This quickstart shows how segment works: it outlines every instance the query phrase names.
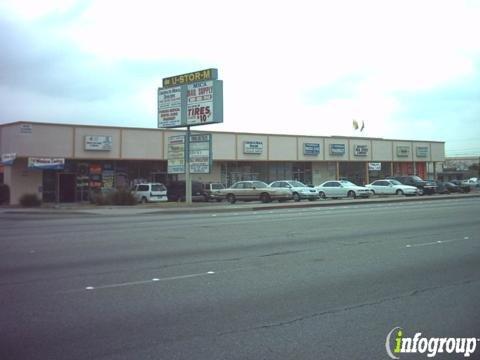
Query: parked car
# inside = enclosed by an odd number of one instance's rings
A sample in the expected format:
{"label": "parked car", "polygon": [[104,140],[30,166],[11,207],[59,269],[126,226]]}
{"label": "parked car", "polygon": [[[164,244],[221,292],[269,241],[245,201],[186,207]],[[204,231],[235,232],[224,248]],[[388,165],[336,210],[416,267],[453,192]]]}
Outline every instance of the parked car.
{"label": "parked car", "polygon": [[334,198],[351,197],[349,198],[363,197],[367,198],[371,196],[371,192],[367,187],[357,186],[357,185],[345,180],[331,180],[325,182],[315,188],[318,190],[320,198]]}
{"label": "parked car", "polygon": [[405,185],[394,179],[384,179],[382,180],[377,180],[369,184],[365,185],[365,187],[371,190],[372,194],[385,194],[406,195],[417,195],[418,191],[418,187],[407,185]]}
{"label": "parked car", "polygon": [[282,188],[272,188],[262,181],[240,181],[235,183],[229,188],[221,190],[220,191],[227,200],[229,202],[233,204],[238,200],[247,201],[252,201],[259,200],[265,203],[270,202],[273,200],[284,201],[292,199],[292,192],[290,189]]}
{"label": "parked car", "polygon": [[480,182],[478,178],[477,177],[473,177],[467,180],[464,180],[462,183],[470,186],[470,188],[476,187],[480,187]]}
{"label": "parked car", "polygon": [[319,199],[318,191],[314,188],[308,186],[299,181],[293,180],[282,180],[278,181],[275,181],[269,184],[269,187],[274,188],[283,188],[290,189],[292,193],[293,199],[295,201],[299,201],[302,199],[307,199],[311,201]]}
{"label": "parked car", "polygon": [[[186,197],[186,188],[185,181],[174,181],[167,184],[168,191],[167,195],[168,197],[168,201],[185,201]],[[203,183],[196,181],[192,181],[192,201],[205,201],[204,188]]]}
{"label": "parked car", "polygon": [[167,194],[167,189],[164,184],[160,183],[147,183],[143,184],[139,184],[135,185],[132,191],[133,194],[137,200],[142,203],[153,202],[159,202],[168,201]]}
{"label": "parked car", "polygon": [[435,183],[431,181],[429,182],[424,180],[417,176],[392,176],[394,177],[389,177],[386,179],[394,179],[405,185],[416,186],[419,190],[419,195],[429,194],[430,195],[435,193],[436,191],[436,185]]}
{"label": "parked car", "polygon": [[205,201],[215,200],[219,202],[223,200],[224,196],[221,191],[222,190],[226,188],[223,184],[214,182],[209,182],[211,183],[207,183],[203,184],[203,190]]}
{"label": "parked car", "polygon": [[450,183],[451,183],[458,186],[459,190],[463,193],[467,193],[471,191],[471,189],[470,185],[466,184],[460,180],[451,180]]}

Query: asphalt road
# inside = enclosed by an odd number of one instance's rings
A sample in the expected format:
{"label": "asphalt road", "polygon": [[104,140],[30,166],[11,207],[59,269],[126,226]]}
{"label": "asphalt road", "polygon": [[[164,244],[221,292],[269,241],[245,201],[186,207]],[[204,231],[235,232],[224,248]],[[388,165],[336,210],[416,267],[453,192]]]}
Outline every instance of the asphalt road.
{"label": "asphalt road", "polygon": [[[169,215],[165,214],[108,217],[94,216],[54,218],[50,216],[4,215],[0,216],[0,359],[332,359],[388,359],[385,344],[387,334],[395,327],[402,327],[407,337],[421,331],[424,337],[480,337],[480,198],[297,209],[284,209],[234,213]],[[401,355],[401,359],[426,358],[422,356]],[[478,349],[470,358],[480,358],[479,342]]]}

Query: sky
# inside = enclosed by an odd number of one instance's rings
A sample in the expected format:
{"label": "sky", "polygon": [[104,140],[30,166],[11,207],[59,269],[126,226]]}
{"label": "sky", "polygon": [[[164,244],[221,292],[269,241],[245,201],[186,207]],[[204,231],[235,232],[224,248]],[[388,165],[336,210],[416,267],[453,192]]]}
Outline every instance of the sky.
{"label": "sky", "polygon": [[[247,0],[232,2],[219,0],[183,1],[146,0],[126,1],[96,0],[1,0],[0,6],[0,123],[27,121],[150,128],[157,128],[157,90],[163,78],[209,68],[218,68],[219,79],[223,80],[224,123],[196,127],[201,130],[329,136],[334,135],[400,139],[446,141],[446,156],[480,155],[480,1],[405,0],[273,1]],[[364,131],[353,130],[353,119],[365,124]]]}

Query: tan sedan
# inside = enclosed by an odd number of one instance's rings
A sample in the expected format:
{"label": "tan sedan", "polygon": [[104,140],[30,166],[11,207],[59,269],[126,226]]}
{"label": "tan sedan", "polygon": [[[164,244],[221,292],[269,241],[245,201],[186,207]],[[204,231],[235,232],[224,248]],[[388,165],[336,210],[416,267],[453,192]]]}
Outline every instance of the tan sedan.
{"label": "tan sedan", "polygon": [[229,203],[234,204],[237,200],[244,201],[254,201],[259,200],[265,203],[273,201],[273,200],[284,201],[292,199],[292,193],[289,189],[281,188],[271,188],[265,183],[261,181],[240,181],[235,183],[230,187],[226,189],[220,190]]}

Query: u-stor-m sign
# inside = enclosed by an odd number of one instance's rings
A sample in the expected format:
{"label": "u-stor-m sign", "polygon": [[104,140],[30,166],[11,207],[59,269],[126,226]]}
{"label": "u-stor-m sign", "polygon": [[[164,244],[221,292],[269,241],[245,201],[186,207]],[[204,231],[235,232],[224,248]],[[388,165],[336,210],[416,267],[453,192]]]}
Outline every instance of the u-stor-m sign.
{"label": "u-stor-m sign", "polygon": [[163,79],[164,88],[158,88],[158,128],[170,128],[200,125],[223,122],[223,82],[217,79],[217,73],[216,69],[208,69],[197,72],[185,74]]}

